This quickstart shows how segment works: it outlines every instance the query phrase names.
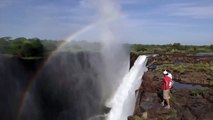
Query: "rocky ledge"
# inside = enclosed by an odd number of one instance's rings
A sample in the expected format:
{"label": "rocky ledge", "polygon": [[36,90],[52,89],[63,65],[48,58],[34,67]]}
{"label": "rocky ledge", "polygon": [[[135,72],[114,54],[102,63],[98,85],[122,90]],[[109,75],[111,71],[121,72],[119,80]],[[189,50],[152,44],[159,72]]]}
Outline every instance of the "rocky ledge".
{"label": "rocky ledge", "polygon": [[[198,58],[201,60],[196,62],[197,57],[186,56],[172,57],[170,56],[166,61],[167,56],[158,56],[154,58],[149,58],[148,67],[154,64],[158,65],[149,69],[144,75],[142,79],[143,81],[139,89],[136,91],[137,97],[134,114],[128,117],[128,120],[142,120],[146,119],[151,120],[213,120],[213,83],[212,70],[212,57]],[[161,106],[160,102],[161,102],[162,95],[161,86],[163,77],[162,72],[163,69],[170,69],[173,74],[174,78],[176,82],[173,87],[171,91],[171,109],[168,110]],[[191,85],[189,84],[196,85],[202,85],[197,88],[178,88],[179,83],[185,85],[183,84]],[[173,65],[177,63],[176,62],[178,57],[180,64],[177,65],[182,67],[180,68]],[[198,64],[201,66],[192,66]],[[188,71],[187,67],[191,67]],[[187,66],[189,63],[191,66]],[[202,66],[205,64],[207,66]]]}

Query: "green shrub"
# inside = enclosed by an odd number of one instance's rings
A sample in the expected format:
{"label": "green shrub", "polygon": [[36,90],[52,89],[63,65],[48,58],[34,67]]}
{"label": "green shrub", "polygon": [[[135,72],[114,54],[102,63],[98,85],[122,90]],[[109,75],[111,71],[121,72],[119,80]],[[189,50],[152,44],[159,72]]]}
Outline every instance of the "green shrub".
{"label": "green shrub", "polygon": [[193,96],[204,95],[208,93],[209,91],[209,89],[205,89],[201,90],[200,89],[196,89],[196,90],[191,91],[191,95]]}
{"label": "green shrub", "polygon": [[141,120],[143,119],[138,116],[134,116],[133,120]]}

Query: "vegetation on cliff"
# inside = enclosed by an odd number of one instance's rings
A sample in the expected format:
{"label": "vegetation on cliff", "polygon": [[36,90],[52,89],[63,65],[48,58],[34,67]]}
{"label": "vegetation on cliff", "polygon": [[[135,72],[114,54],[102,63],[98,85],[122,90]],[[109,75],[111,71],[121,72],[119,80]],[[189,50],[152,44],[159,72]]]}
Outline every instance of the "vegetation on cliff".
{"label": "vegetation on cliff", "polygon": [[152,72],[158,72],[159,74],[166,69],[170,70],[174,76],[174,79],[185,83],[189,83],[207,85],[212,86],[213,84],[213,56],[194,56],[186,54],[180,54],[182,55],[173,54],[175,55],[169,54],[171,55],[159,55],[155,57],[150,58],[148,62],[148,67],[154,71]]}
{"label": "vegetation on cliff", "polygon": [[[21,37],[13,39],[14,38],[8,37],[1,37],[0,40],[0,54],[8,55],[17,56],[21,58],[28,59],[32,59],[40,57],[44,57],[59,47],[64,41],[65,40],[58,40],[60,41],[52,40],[44,40],[37,38],[29,38]],[[63,49],[60,50],[63,51],[79,52],[83,51],[96,51],[100,50],[100,48],[101,44],[96,42],[78,41],[79,42],[72,41],[72,42],[65,45]]]}
{"label": "vegetation on cliff", "polygon": [[41,40],[38,38],[32,38],[28,39],[23,37],[21,37],[13,39],[10,37],[4,37],[0,38],[0,54],[15,55],[13,56],[24,57],[42,57],[52,51],[61,43],[57,41],[45,40]]}
{"label": "vegetation on cliff", "polygon": [[131,52],[135,53],[136,54],[149,54],[153,53],[162,54],[166,54],[183,53],[193,53],[191,54],[202,52],[212,52],[213,50],[213,45],[204,45],[200,46],[190,45],[182,45],[179,43],[173,43],[175,44],[159,45],[150,45],[136,44],[132,44],[131,47]]}

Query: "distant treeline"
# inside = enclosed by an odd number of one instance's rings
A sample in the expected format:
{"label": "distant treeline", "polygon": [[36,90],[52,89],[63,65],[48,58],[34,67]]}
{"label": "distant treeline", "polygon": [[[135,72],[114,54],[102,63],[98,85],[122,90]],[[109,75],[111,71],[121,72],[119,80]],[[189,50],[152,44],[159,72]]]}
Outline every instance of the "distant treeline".
{"label": "distant treeline", "polygon": [[[44,57],[57,48],[60,44],[64,42],[63,40],[44,40],[37,38],[29,38],[21,37],[17,38],[5,37],[1,37],[0,40],[0,54],[17,56],[20,57]],[[159,53],[165,54],[184,53],[190,53],[209,52],[213,52],[213,45],[205,45],[201,46],[189,45],[182,45],[179,43],[173,43],[175,44],[159,45],[154,45],[134,44],[124,44],[125,47],[129,47],[131,52],[138,54],[142,54]],[[72,42],[67,44],[62,50],[63,51],[70,51],[74,52],[85,51],[99,51],[101,47],[101,44],[97,42],[77,41],[79,42],[73,41]]]}
{"label": "distant treeline", "polygon": [[43,40],[42,40],[38,38],[32,38],[28,39],[23,37],[16,38],[14,39],[10,37],[1,37],[0,40],[0,54],[12,55],[20,57],[42,57],[49,54],[49,52],[50,52],[57,48],[57,47],[62,41]]}
{"label": "distant treeline", "polygon": [[202,52],[213,52],[213,45],[204,45],[200,46],[194,45],[182,45],[179,43],[173,43],[175,44],[159,45],[148,45],[138,44],[134,44],[130,45],[131,47],[131,52],[138,54],[148,54],[152,53],[167,54],[184,53],[190,53],[192,54]]}
{"label": "distant treeline", "polygon": [[[32,59],[36,58],[45,57],[60,46],[64,41],[65,40],[45,40],[37,38],[29,38],[21,37],[17,38],[5,37],[1,37],[0,40],[0,55],[4,55],[15,56],[22,58],[32,58]],[[71,42],[66,44],[60,51],[69,51],[73,52],[90,51],[99,51],[101,46],[101,44],[97,42],[78,41],[71,41]]]}

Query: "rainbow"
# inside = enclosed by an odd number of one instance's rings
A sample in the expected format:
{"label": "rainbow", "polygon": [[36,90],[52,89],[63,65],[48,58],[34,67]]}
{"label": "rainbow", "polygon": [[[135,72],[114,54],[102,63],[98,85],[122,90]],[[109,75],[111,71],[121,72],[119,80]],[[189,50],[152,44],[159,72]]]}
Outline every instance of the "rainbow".
{"label": "rainbow", "polygon": [[39,66],[37,71],[36,72],[31,78],[29,81],[29,82],[26,88],[23,93],[22,93],[20,98],[20,102],[18,106],[16,117],[16,120],[19,120],[21,112],[23,109],[24,102],[26,98],[27,94],[32,88],[33,84],[37,77],[41,72],[41,70],[51,59],[52,58],[53,58],[55,54],[59,52],[61,48],[65,47],[64,46],[75,38],[82,34],[83,33],[87,31],[93,27],[95,26],[95,24],[91,24],[87,26],[78,31],[67,38],[53,51],[49,54],[43,63]]}
{"label": "rainbow", "polygon": [[109,22],[113,21],[122,16],[112,16],[107,19],[96,22],[97,23],[90,24],[84,27],[80,30],[71,35],[67,38],[53,51],[49,54],[45,60],[38,68],[39,68],[36,72],[31,78],[29,81],[29,82],[26,88],[23,93],[22,93],[20,98],[20,102],[18,106],[16,117],[16,120],[19,120],[21,112],[23,109],[24,102],[26,98],[27,94],[32,88],[33,84],[37,77],[41,72],[41,69],[49,62],[51,58],[53,58],[55,54],[59,52],[61,48],[65,47],[64,46],[75,38],[82,34],[83,33],[89,30],[98,25],[105,24]]}

